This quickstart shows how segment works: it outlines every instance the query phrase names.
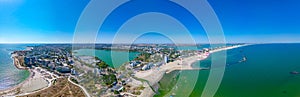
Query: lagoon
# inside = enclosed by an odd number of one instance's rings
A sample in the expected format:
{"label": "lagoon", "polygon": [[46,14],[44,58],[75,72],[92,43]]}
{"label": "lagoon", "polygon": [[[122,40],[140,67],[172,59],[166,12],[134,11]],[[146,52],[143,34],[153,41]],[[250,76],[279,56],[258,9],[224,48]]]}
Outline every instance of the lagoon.
{"label": "lagoon", "polygon": [[97,57],[105,62],[109,65],[113,67],[117,68],[124,64],[125,63],[130,61],[131,60],[132,60],[137,57],[139,53],[137,52],[132,52],[120,51],[104,50],[85,49],[81,49],[73,51],[76,56],[93,56]]}

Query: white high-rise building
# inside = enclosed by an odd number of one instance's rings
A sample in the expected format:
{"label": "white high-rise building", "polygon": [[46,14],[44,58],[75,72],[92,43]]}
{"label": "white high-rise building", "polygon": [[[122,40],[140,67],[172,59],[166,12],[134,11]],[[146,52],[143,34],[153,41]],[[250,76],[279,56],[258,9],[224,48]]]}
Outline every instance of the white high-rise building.
{"label": "white high-rise building", "polygon": [[164,62],[165,64],[168,63],[169,58],[168,57],[166,54],[164,57]]}

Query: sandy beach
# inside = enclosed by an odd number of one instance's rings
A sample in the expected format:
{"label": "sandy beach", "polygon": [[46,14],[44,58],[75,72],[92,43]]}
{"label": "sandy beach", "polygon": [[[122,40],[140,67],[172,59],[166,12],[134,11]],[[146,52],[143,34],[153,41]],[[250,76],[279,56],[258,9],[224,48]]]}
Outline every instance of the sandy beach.
{"label": "sandy beach", "polygon": [[[149,87],[154,85],[158,83],[162,78],[165,75],[163,74],[169,73],[175,70],[200,70],[205,68],[193,68],[192,65],[195,62],[203,60],[209,57],[202,54],[201,55],[189,56],[191,57],[184,58],[181,60],[177,60],[173,62],[168,63],[159,67],[155,67],[149,70],[145,71],[140,71],[135,73],[135,77],[147,80],[148,81],[150,86],[145,85],[145,87]],[[237,48],[244,46],[248,46],[246,45],[237,45],[233,46],[211,50],[210,53],[213,53],[226,50]],[[151,91],[150,93],[149,89],[145,88],[140,96],[141,97],[148,97],[153,96],[155,92]],[[146,92],[148,93],[145,93]]]}
{"label": "sandy beach", "polygon": [[48,87],[50,87],[51,83],[50,85],[51,80],[45,78],[45,72],[47,72],[39,68],[29,69],[25,67],[21,66],[20,61],[17,57],[16,55],[12,54],[13,61],[16,68],[21,69],[29,70],[30,72],[30,76],[24,81],[17,85],[12,87],[5,90],[1,90],[0,93],[0,95],[5,96],[12,96],[25,95],[31,93],[33,93],[40,90],[44,89]]}
{"label": "sandy beach", "polygon": [[[4,90],[2,90],[0,91],[0,95],[10,95],[15,93],[18,92],[20,87],[22,87],[23,84],[28,83],[28,82],[31,78],[33,75],[30,71],[30,76],[25,80],[19,84],[17,85]],[[15,54],[10,55],[13,56],[11,58],[13,59],[13,63],[14,65],[17,69],[28,70],[28,69],[22,66],[21,67],[20,61],[17,55]]]}
{"label": "sandy beach", "polygon": [[32,72],[33,76],[31,76],[29,80],[24,83],[20,88],[20,94],[27,93],[35,92],[35,91],[45,88],[49,86],[48,84],[49,82],[45,79],[44,78],[42,73],[36,70],[31,70],[31,74]]}

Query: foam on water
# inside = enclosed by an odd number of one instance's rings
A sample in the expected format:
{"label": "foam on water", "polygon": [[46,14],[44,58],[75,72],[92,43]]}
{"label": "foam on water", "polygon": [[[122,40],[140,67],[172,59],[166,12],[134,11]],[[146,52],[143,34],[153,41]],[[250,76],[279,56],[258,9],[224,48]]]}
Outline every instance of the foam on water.
{"label": "foam on water", "polygon": [[14,50],[19,50],[24,49],[25,45],[11,45],[1,44],[0,47],[0,90],[2,90],[7,89],[16,85],[17,85],[23,81],[28,77],[29,77],[29,71],[23,70],[18,70],[13,64],[13,60],[11,58],[10,53]]}

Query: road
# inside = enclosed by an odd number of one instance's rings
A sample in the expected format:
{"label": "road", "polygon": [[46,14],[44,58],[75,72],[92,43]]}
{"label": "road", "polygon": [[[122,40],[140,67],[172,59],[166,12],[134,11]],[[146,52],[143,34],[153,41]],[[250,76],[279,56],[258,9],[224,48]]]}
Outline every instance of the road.
{"label": "road", "polygon": [[70,78],[71,78],[69,75],[68,80],[68,81],[77,86],[81,88],[84,92],[86,96],[87,97],[91,97],[85,88],[82,86],[73,82],[73,80],[72,82]]}

